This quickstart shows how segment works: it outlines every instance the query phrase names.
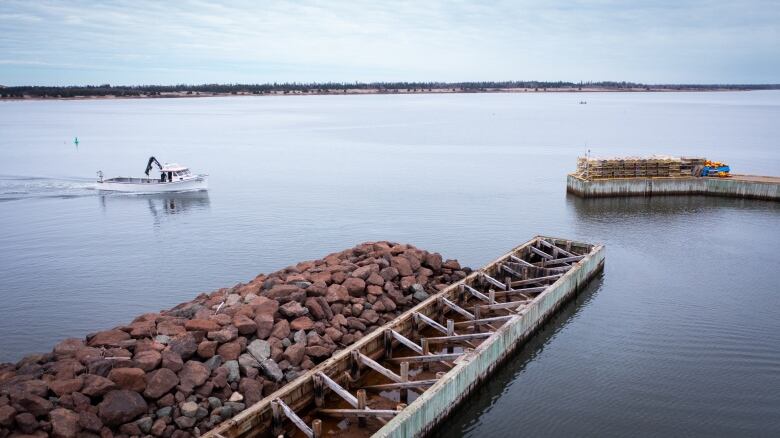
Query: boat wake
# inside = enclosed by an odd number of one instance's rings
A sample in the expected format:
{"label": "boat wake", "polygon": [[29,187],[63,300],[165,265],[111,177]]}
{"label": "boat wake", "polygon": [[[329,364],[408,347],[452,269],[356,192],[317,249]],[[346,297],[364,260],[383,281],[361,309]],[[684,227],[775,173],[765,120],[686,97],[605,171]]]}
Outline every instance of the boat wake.
{"label": "boat wake", "polygon": [[25,176],[7,175],[0,175],[0,202],[39,198],[72,198],[88,196],[94,196],[96,192],[93,188],[94,184],[94,180],[90,178],[56,178]]}

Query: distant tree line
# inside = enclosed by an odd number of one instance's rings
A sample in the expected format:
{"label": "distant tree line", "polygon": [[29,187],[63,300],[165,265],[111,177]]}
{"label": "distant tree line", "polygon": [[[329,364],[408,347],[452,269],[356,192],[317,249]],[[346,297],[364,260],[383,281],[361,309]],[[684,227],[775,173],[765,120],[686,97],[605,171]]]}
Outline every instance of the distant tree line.
{"label": "distant tree line", "polygon": [[355,82],[295,83],[235,84],[201,84],[113,86],[109,84],[80,86],[28,86],[0,87],[0,98],[45,97],[59,98],[113,96],[119,97],[160,96],[174,93],[196,95],[200,93],[211,94],[243,94],[344,93],[348,90],[374,90],[385,93],[438,91],[463,92],[485,92],[509,88],[523,88],[539,90],[566,88],[571,89],[601,89],[618,90],[622,89],[669,90],[745,90],[780,89],[780,84],[645,84],[630,82],[615,82],[609,81],[593,82],[499,81],[485,81],[481,82]]}

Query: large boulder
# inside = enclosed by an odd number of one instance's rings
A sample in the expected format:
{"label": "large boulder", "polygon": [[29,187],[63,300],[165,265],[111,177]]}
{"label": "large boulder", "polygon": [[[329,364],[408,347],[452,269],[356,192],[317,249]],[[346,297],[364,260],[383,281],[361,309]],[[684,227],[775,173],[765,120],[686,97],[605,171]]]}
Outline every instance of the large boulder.
{"label": "large boulder", "polygon": [[189,331],[202,331],[206,332],[220,330],[220,325],[216,322],[212,320],[204,319],[193,319],[186,321],[185,325],[185,329]]}
{"label": "large boulder", "polygon": [[96,334],[89,340],[88,345],[92,347],[120,347],[124,341],[131,339],[131,336],[122,330],[115,329],[99,332]]}
{"label": "large boulder", "polygon": [[90,397],[99,397],[116,388],[116,384],[110,379],[98,375],[86,374],[84,380],[84,384],[80,392]]}
{"label": "large boulder", "polygon": [[185,363],[183,369],[179,372],[178,376],[182,387],[191,389],[199,386],[206,382],[206,381],[210,375],[210,370],[203,363],[192,360]]}
{"label": "large boulder", "polygon": [[55,438],[76,438],[81,428],[79,424],[79,415],[76,413],[67,409],[59,408],[50,412],[51,432],[51,436]]}
{"label": "large boulder", "polygon": [[116,384],[118,388],[130,390],[142,393],[146,387],[146,376],[144,370],[140,368],[116,368],[109,373],[108,378]]}
{"label": "large boulder", "polygon": [[118,426],[122,424],[127,423],[147,412],[148,406],[145,400],[139,393],[128,390],[114,390],[107,393],[102,401],[98,406],[99,416],[103,423],[112,426]]}
{"label": "large boulder", "polygon": [[169,392],[172,389],[179,383],[179,378],[174,372],[167,368],[161,368],[146,375],[146,388],[143,395],[151,399],[157,399]]}

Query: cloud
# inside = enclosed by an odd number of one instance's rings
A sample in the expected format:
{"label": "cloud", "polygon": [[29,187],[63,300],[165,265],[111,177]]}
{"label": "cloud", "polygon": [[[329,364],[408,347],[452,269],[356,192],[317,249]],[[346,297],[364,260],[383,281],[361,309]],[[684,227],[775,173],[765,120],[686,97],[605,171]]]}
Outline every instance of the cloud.
{"label": "cloud", "polygon": [[[518,1],[479,2],[434,0],[389,2],[363,1],[252,1],[210,2],[187,0],[177,2],[135,1],[92,2],[84,0],[70,2],[5,0],[0,3],[0,51],[5,59],[16,61],[12,70],[0,68],[0,82],[24,83],[23,67],[48,69],[50,83],[84,83],[72,66],[85,65],[82,77],[94,78],[92,69],[106,72],[102,81],[116,83],[246,82],[289,81],[546,79],[551,80],[611,79],[656,82],[780,82],[776,72],[780,62],[778,26],[780,9],[775,2],[677,1],[639,2],[550,0],[545,2]],[[68,65],[68,72],[56,72],[56,65]],[[743,67],[732,68],[737,59]]]}

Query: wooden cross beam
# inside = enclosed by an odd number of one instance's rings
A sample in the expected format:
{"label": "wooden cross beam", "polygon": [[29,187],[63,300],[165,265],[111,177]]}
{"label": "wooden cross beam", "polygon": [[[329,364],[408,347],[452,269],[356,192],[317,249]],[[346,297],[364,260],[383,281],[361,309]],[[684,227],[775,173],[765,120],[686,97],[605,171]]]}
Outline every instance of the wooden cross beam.
{"label": "wooden cross beam", "polygon": [[476,339],[484,339],[490,337],[494,332],[485,332],[483,333],[479,333],[458,335],[452,336],[434,337],[426,338],[427,342],[432,343],[438,343],[459,342]]}
{"label": "wooden cross beam", "polygon": [[421,313],[417,312],[416,313],[417,317],[424,322],[433,328],[445,334],[447,334],[447,329],[443,326],[434,320],[428,317]]}
{"label": "wooden cross beam", "polygon": [[315,375],[319,377],[325,385],[329,387],[332,391],[338,395],[353,407],[357,408],[358,404],[357,398],[350,393],[336,382],[330,378],[325,374],[321,372],[317,372]]}
{"label": "wooden cross beam", "polygon": [[474,315],[459,306],[446,298],[442,297],[441,299],[443,304],[465,317],[471,320],[475,319]]}
{"label": "wooden cross beam", "polygon": [[425,379],[427,380],[422,380],[403,382],[396,383],[384,384],[371,385],[362,387],[362,389],[377,391],[380,391],[396,389],[415,389],[421,387],[427,387],[431,386],[437,382],[437,379]]}
{"label": "wooden cross beam", "polygon": [[555,244],[544,239],[540,239],[540,243],[550,249],[553,249],[567,257],[573,257],[577,255],[575,254],[574,254],[556,245]]}
{"label": "wooden cross beam", "polygon": [[[432,354],[421,356],[410,356],[393,358],[388,361],[400,363],[404,362],[413,363],[431,362],[446,361],[452,361],[459,358],[463,353],[445,353],[441,354]],[[465,323],[471,324],[471,322],[462,322]]]}
{"label": "wooden cross beam", "polygon": [[271,401],[271,406],[273,410],[277,412],[276,416],[278,416],[278,411],[281,407],[281,410],[288,419],[300,430],[309,438],[314,438],[314,432],[295,412],[280,399],[276,399]]}
{"label": "wooden cross beam", "polygon": [[317,413],[332,417],[349,418],[385,417],[392,417],[398,414],[399,411],[395,410],[359,409],[319,409]]}

